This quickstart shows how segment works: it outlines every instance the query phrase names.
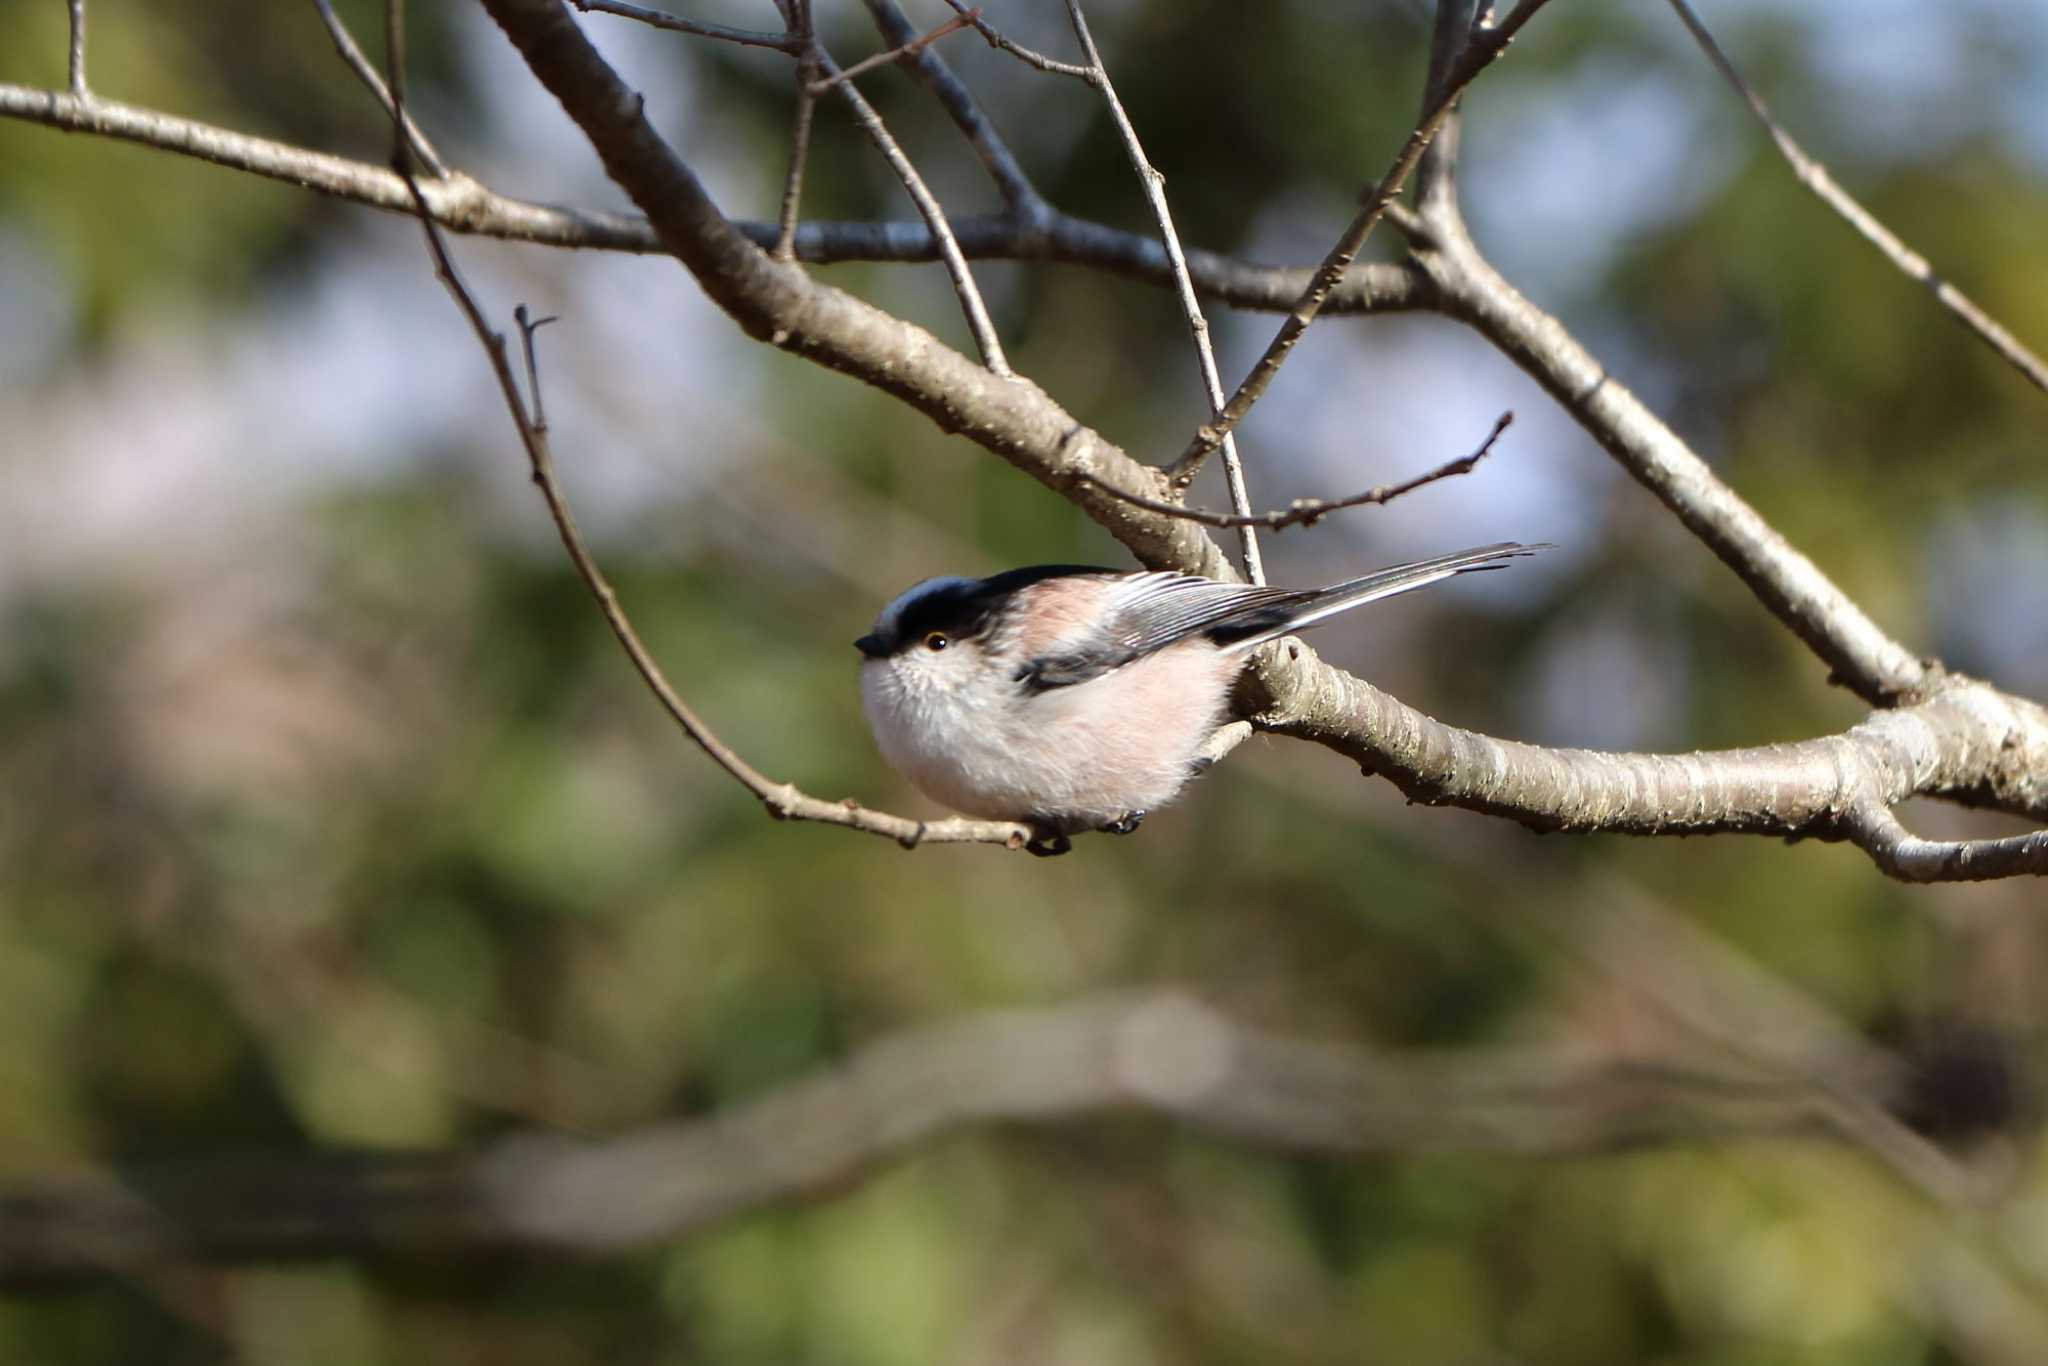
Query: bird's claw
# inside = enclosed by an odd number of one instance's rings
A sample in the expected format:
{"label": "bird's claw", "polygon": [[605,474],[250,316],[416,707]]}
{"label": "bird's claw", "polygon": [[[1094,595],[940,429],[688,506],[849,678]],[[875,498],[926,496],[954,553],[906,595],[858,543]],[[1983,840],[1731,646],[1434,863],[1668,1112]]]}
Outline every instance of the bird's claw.
{"label": "bird's claw", "polygon": [[1122,816],[1099,827],[1100,832],[1121,835],[1133,833],[1139,828],[1147,813],[1142,810],[1127,811]]}

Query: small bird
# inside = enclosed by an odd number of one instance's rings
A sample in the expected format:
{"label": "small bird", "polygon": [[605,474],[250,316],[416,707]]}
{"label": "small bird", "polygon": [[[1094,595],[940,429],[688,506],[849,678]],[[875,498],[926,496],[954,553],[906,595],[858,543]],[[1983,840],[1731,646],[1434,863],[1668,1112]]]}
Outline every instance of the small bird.
{"label": "small bird", "polygon": [[969,816],[1023,822],[1040,833],[1028,847],[1041,855],[1067,852],[1070,834],[1091,830],[1128,833],[1198,773],[1200,748],[1223,719],[1231,686],[1255,647],[1356,607],[1472,571],[1495,569],[1547,546],[1502,543],[1394,566],[1319,590],[1258,587],[1169,572],[1129,572],[1075,565],[1031,566],[980,579],[941,576],[917,583],[888,604],[858,641],[864,709],[883,756],[929,798]]}

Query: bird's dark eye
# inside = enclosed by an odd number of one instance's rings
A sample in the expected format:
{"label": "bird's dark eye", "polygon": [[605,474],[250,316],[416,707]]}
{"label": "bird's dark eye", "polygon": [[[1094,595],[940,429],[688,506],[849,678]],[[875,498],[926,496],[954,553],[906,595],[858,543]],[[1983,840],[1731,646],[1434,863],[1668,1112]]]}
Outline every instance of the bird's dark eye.
{"label": "bird's dark eye", "polygon": [[952,642],[950,638],[946,633],[939,631],[933,631],[924,636],[923,643],[927,649],[936,652],[946,649]]}

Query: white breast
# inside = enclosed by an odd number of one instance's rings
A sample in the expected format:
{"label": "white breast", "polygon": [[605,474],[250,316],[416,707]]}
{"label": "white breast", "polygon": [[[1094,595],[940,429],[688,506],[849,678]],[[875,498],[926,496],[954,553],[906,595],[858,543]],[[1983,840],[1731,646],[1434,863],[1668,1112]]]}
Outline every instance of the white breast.
{"label": "white breast", "polygon": [[920,686],[920,676],[875,659],[862,666],[863,701],[883,756],[929,797],[964,814],[995,819],[1025,819],[1071,832],[1095,828],[1136,811],[1155,810],[1172,799],[1190,776],[1195,753],[1221,719],[1228,689],[1243,661],[1195,640],[1077,685],[1029,694],[1009,677],[993,676],[968,688]]}

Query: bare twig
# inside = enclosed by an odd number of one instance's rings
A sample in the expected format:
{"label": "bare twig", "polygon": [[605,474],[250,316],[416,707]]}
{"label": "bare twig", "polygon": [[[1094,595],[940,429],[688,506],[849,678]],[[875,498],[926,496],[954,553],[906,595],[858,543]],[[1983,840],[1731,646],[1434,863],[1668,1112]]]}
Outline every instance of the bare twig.
{"label": "bare twig", "polygon": [[[362,83],[374,94],[388,117],[398,118],[399,111],[382,77],[365,56],[328,0],[312,0],[338,53]],[[402,120],[405,133],[417,157],[437,179],[447,179],[449,170],[423,132],[408,114]]]}
{"label": "bare twig", "polygon": [[[532,332],[548,320],[529,324],[520,316],[528,373],[534,383],[530,410],[518,387],[503,335],[491,328],[473,294],[463,282],[409,166],[408,147],[394,117],[394,159],[412,197],[438,277],[457,304],[485,352],[528,457],[531,470],[570,559],[638,673],[678,726],[721,768],[748,789],[776,819],[821,822],[886,836],[911,849],[923,843],[993,843],[1020,850],[1040,833],[1023,824],[955,819],[927,822],[866,809],[849,800],[834,802],[810,796],[791,784],[774,782],[745,762],[710,730],[674,689],[632,625],[617,596],[585,544],[558,482],[540,404],[537,369],[531,349]],[[396,12],[402,0],[388,0],[393,14],[389,44],[394,115],[403,115],[403,52]]]}
{"label": "bare twig", "polygon": [[1801,182],[1881,252],[1898,270],[1929,288],[1937,302],[2039,390],[2048,391],[2048,364],[1933,269],[1930,263],[1901,240],[1844,189],[1779,125],[1758,93],[1744,79],[1687,0],[1669,0],[1674,10],[1716,69],[1750,109]]}
{"label": "bare twig", "polygon": [[1291,526],[1312,526],[1332,512],[1368,505],[1381,505],[1439,480],[1468,473],[1490,453],[1497,438],[1512,423],[1513,413],[1504,413],[1479,447],[1472,452],[1399,484],[1377,487],[1352,497],[1334,500],[1312,498],[1296,500],[1285,509],[1253,514],[1223,514],[1185,506],[1128,492],[1104,481],[1094,481],[1113,496],[1149,511],[1221,529],[1251,525],[1276,532]]}
{"label": "bare twig", "polygon": [[971,11],[959,0],[945,0],[948,5],[971,22],[973,26],[989,45],[1013,56],[1044,73],[1069,76],[1093,83],[1093,69],[1088,66],[1075,64],[1052,58],[1013,41],[982,19],[978,8]]}
{"label": "bare twig", "polygon": [[937,40],[970,25],[978,10],[947,21],[889,51],[874,54],[810,86],[812,93],[821,94],[840,82],[851,80],[879,67],[904,61],[915,56]]}
{"label": "bare twig", "polygon": [[995,1012],[883,1038],[834,1065],[709,1116],[663,1122],[594,1142],[538,1131],[515,1134],[476,1154],[382,1155],[328,1153],[135,1165],[108,1177],[16,1181],[0,1191],[0,1286],[85,1280],[176,1261],[265,1259],[376,1252],[454,1255],[520,1249],[569,1257],[652,1245],[795,1199],[857,1188],[863,1177],[947,1135],[1003,1123],[1045,1124],[1132,1112],[1153,1113],[1238,1144],[1341,1155],[1455,1151],[1566,1155],[1711,1136],[1828,1132],[1809,1089],[1738,1071],[1553,1050],[1435,1050],[1387,1053],[1249,1029],[1179,992],[1105,994],[1043,1009]]}
{"label": "bare twig", "polygon": [[[941,205],[872,106],[850,81],[838,85],[856,119],[900,179],[937,242],[941,256],[985,366],[996,375],[1007,378],[1013,375],[983,300]],[[828,75],[838,70],[830,55],[814,41],[808,50]]]}
{"label": "bare twig", "polygon": [[[1153,211],[1172,270],[1177,292],[1196,352],[1211,416],[1218,417],[1223,412],[1224,394],[1209,335],[1209,327],[1191,279],[1164,190],[1164,177],[1149,161],[1109,77],[1078,0],[1066,0],[1070,21],[1087,61],[1088,79],[1103,97]],[[1251,505],[1233,435],[1226,430],[1219,437],[1233,511],[1248,518]],[[1254,528],[1256,519],[1236,523],[1247,579],[1262,586],[1266,581]]]}
{"label": "bare twig", "polygon": [[1850,837],[1890,876],[1909,882],[1985,881],[2024,875],[2048,876],[2048,830],[2001,838],[1954,841],[1932,841],[1912,835],[1887,807],[1874,803],[1858,808],[1849,818]]}
{"label": "bare twig", "polygon": [[1382,178],[1362,198],[1362,208],[1318,268],[1311,282],[1264,353],[1212,422],[1204,425],[1170,469],[1175,482],[1185,488],[1210,453],[1219,448],[1268,387],[1274,375],[1315,318],[1446,119],[1465,88],[1506,49],[1516,33],[1547,0],[1522,0],[1499,26],[1476,29],[1445,78],[1434,109],[1417,125]]}
{"label": "bare twig", "polygon": [[796,259],[794,246],[799,217],[801,190],[815,110],[816,98],[809,89],[809,73],[815,69],[815,65],[806,58],[799,65],[796,78],[798,87],[792,128],[790,156],[772,253],[778,260],[789,261]]}
{"label": "bare twig", "polygon": [[[1457,212],[1455,176],[1461,117],[1454,108],[1441,125],[1418,163],[1414,174],[1415,208],[1390,201],[1383,215],[1415,243],[1419,232],[1428,234],[1428,223],[1444,214]],[[1479,0],[1436,0],[1426,77],[1417,121],[1426,120],[1441,102],[1443,91],[1479,19]]]}
{"label": "bare twig", "polygon": [[68,0],[69,43],[68,48],[68,83],[72,96],[83,98],[88,94],[86,66],[86,0]]}
{"label": "bare twig", "polygon": [[622,0],[569,0],[579,11],[604,13],[635,20],[657,28],[749,46],[768,48],[796,55],[801,50],[787,33],[780,34],[739,28],[689,19]]}
{"label": "bare twig", "polygon": [[[1019,162],[976,101],[936,51],[921,48],[909,63],[912,71],[929,88],[968,141],[994,181],[1011,219],[1035,229],[1042,226],[1052,214]],[[902,46],[913,38],[916,31],[895,0],[865,0],[874,21],[885,40]],[[961,11],[972,23],[980,10]]]}
{"label": "bare twig", "polygon": [[811,86],[817,67],[811,51],[814,28],[811,0],[783,0],[791,37],[801,37],[803,43],[796,70],[796,104],[793,120],[790,158],[782,196],[773,253],[779,261],[794,260],[794,241],[798,223],[803,178],[809,149],[816,99]]}

